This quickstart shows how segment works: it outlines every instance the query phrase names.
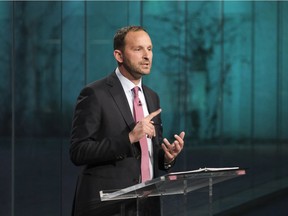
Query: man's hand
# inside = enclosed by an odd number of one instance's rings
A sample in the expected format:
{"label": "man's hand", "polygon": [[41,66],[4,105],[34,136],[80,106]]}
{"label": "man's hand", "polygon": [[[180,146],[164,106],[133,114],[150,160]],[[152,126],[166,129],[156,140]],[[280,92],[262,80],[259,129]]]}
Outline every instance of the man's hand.
{"label": "man's hand", "polygon": [[169,142],[165,137],[162,144],[162,149],[164,150],[165,154],[165,161],[166,163],[170,163],[174,161],[174,160],[182,150],[184,146],[184,140],[185,132],[182,131],[179,135],[174,135],[175,139],[173,143],[171,145]]}
{"label": "man's hand", "polygon": [[146,136],[149,138],[156,136],[155,128],[153,124],[154,123],[152,120],[154,117],[161,113],[161,109],[159,109],[151,113],[140,121],[136,123],[136,125],[133,130],[129,133],[129,138],[131,143],[134,143],[139,141],[142,137]]}

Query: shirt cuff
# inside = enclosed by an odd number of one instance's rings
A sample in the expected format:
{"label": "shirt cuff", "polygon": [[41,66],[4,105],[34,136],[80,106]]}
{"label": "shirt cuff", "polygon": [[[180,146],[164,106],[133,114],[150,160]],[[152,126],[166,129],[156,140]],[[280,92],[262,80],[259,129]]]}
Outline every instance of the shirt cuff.
{"label": "shirt cuff", "polygon": [[167,170],[171,168],[175,163],[175,159],[173,160],[172,161],[168,163],[164,162],[164,168]]}

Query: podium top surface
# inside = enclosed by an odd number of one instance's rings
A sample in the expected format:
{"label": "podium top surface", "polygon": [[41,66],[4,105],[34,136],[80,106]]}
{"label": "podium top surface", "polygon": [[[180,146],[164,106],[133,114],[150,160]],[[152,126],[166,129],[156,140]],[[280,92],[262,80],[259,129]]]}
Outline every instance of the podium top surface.
{"label": "podium top surface", "polygon": [[228,180],[236,177],[241,176],[246,174],[246,170],[238,167],[228,167],[226,168],[202,168],[195,170],[180,172],[176,172],[167,174],[143,183],[138,184],[122,189],[118,190],[100,191],[100,197],[102,201],[120,200],[125,199],[137,198],[153,196],[158,196],[178,194],[186,194],[192,191],[194,191],[207,186],[212,186],[214,184]]}

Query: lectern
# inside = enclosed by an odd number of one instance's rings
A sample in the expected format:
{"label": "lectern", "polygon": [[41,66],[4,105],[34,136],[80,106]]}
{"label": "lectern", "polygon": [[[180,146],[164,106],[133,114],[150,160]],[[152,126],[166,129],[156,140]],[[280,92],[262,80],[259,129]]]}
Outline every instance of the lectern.
{"label": "lectern", "polygon": [[[143,183],[138,184],[133,186],[118,190],[112,190],[100,191],[100,195],[101,201],[123,200],[126,199],[144,199],[148,197],[155,196],[161,196],[181,194],[185,195],[193,191],[206,187],[208,187],[209,204],[212,204],[213,192],[213,185],[217,183],[225,181],[236,177],[241,176],[246,174],[246,170],[238,167],[227,167],[223,168],[200,168],[200,169],[182,172],[178,172],[170,173]],[[137,208],[141,209],[140,203]]]}

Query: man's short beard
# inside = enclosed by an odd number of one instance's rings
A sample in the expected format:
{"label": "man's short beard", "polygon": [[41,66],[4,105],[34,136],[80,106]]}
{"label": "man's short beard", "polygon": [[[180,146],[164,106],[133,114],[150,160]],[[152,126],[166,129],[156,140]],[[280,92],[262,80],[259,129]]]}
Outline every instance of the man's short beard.
{"label": "man's short beard", "polygon": [[144,74],[145,76],[145,73],[143,73],[140,71],[136,69],[134,69],[124,62],[123,63],[122,62],[123,66],[129,74],[133,77],[137,79],[141,78]]}

